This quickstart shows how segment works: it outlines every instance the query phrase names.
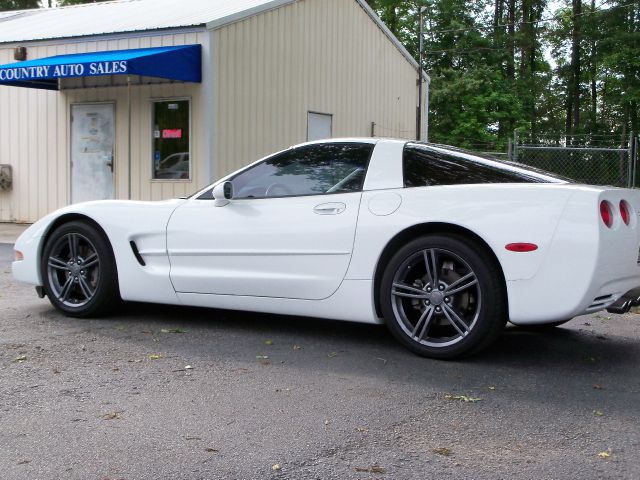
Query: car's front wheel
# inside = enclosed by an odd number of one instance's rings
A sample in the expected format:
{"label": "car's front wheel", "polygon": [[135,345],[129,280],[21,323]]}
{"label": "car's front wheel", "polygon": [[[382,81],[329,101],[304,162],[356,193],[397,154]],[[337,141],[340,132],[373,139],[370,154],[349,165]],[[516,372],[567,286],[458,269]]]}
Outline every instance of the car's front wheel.
{"label": "car's front wheel", "polygon": [[48,238],[43,251],[41,267],[44,291],[52,304],[66,315],[80,317],[96,316],[108,313],[119,300],[116,266],[111,247],[103,234],[94,227],[84,222],[72,221],[57,228]]}
{"label": "car's front wheel", "polygon": [[426,357],[449,359],[474,353],[489,345],[501,332],[506,322],[506,294],[499,268],[483,247],[468,239],[455,235],[432,234],[420,237],[401,247],[388,263],[381,282],[380,298],[381,306],[387,325],[394,336],[412,351]]}

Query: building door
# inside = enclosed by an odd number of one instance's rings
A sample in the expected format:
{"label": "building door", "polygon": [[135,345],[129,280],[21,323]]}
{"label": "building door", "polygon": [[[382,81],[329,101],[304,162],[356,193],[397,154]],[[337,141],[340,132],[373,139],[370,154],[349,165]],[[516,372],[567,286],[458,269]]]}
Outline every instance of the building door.
{"label": "building door", "polygon": [[114,199],[114,178],[113,169],[114,163],[115,117],[114,104],[78,104],[71,107],[71,202],[76,203],[94,200]]}
{"label": "building door", "polygon": [[307,141],[313,141],[327,139],[332,137],[332,115],[309,112],[308,115],[308,130]]}

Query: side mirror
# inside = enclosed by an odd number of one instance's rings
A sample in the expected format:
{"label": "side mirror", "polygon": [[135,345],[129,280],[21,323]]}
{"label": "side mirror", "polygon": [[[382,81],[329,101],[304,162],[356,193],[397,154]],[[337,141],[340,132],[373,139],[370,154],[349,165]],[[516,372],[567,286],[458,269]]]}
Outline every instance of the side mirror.
{"label": "side mirror", "polygon": [[221,207],[229,204],[233,196],[233,186],[230,181],[226,181],[215,186],[212,191],[212,195],[214,199],[214,205],[217,207]]}

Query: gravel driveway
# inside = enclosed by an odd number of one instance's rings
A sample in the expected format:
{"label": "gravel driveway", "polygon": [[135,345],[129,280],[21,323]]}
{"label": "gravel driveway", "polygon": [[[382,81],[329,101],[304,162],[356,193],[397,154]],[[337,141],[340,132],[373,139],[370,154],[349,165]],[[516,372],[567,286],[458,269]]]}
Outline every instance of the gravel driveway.
{"label": "gravel driveway", "polygon": [[578,318],[556,331],[530,332],[510,326],[491,351],[464,361],[446,362],[418,358],[396,344],[382,327],[248,313],[129,304],[116,315],[105,319],[79,320],[63,317],[29,287],[15,283],[10,275],[11,246],[0,243],[0,479],[374,479],[473,478],[477,479],[640,478],[640,316],[599,314]]}

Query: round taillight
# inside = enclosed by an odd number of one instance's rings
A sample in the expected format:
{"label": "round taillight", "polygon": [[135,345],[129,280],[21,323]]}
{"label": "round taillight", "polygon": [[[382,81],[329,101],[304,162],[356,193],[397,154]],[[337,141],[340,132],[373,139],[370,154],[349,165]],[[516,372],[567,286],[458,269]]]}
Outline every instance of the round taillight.
{"label": "round taillight", "polygon": [[606,200],[601,202],[600,207],[600,211],[601,217],[605,225],[609,228],[611,228],[613,224],[613,213],[611,204]]}
{"label": "round taillight", "polygon": [[626,225],[629,225],[631,220],[630,207],[628,203],[624,200],[622,200],[619,205],[620,209],[621,216],[623,221]]}

